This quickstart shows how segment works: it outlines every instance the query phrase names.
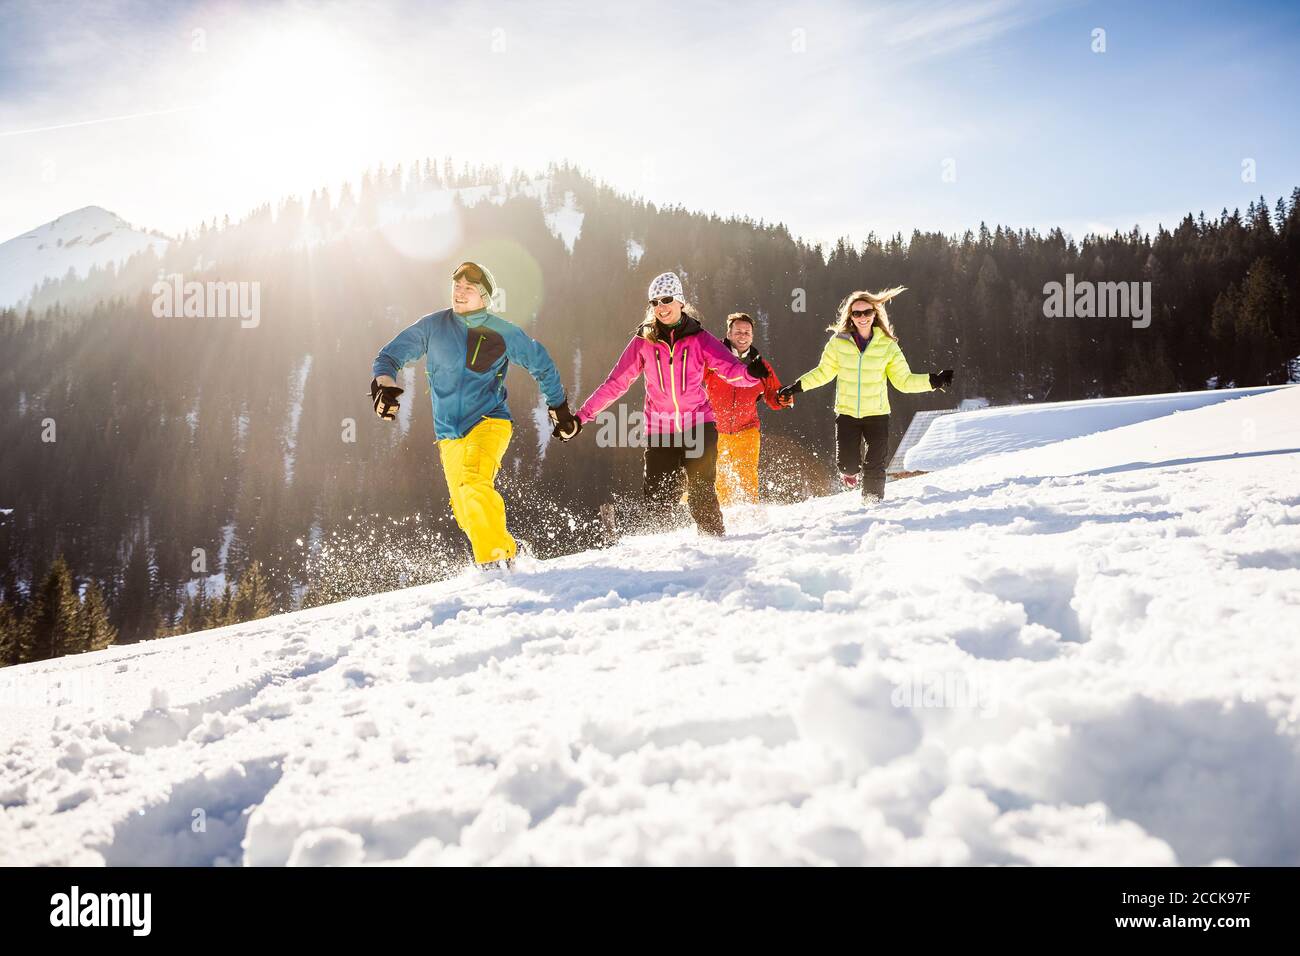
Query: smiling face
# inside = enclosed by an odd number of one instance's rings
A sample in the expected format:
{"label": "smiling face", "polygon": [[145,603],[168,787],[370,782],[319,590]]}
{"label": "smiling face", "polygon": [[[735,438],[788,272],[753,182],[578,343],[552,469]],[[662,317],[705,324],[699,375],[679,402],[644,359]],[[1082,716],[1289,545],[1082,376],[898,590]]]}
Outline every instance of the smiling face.
{"label": "smiling face", "polygon": [[753,327],[748,321],[738,320],[731,324],[728,334],[729,341],[742,353],[749,349],[753,341]]}
{"label": "smiling face", "polygon": [[459,314],[471,313],[485,308],[485,304],[481,294],[475,286],[462,277],[453,281],[453,311]]}
{"label": "smiling face", "polygon": [[676,325],[681,318],[682,312],[682,303],[674,299],[670,299],[667,304],[663,304],[663,299],[668,297],[662,297],[649,303],[656,319],[663,324],[669,326]]}
{"label": "smiling face", "polygon": [[868,337],[875,320],[875,308],[871,303],[865,300],[855,300],[850,307],[850,318],[861,336]]}

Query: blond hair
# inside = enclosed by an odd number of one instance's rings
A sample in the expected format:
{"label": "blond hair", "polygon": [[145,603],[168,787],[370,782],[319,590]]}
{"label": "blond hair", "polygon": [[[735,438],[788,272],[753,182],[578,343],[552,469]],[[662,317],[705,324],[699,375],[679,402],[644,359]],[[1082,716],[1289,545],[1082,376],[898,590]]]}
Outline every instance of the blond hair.
{"label": "blond hair", "polygon": [[[635,334],[653,342],[658,341],[656,318],[653,305],[648,305],[643,320]],[[682,316],[693,319],[702,326],[704,324],[702,316],[692,305],[683,302],[682,309]]]}
{"label": "blond hair", "polygon": [[889,320],[885,306],[892,299],[907,290],[903,285],[876,292],[861,290],[853,292],[843,300],[838,307],[836,321],[827,327],[827,331],[838,333],[848,333],[854,329],[850,314],[852,305],[858,301],[865,301],[874,308],[873,328],[880,328],[888,338],[897,341],[897,336]]}

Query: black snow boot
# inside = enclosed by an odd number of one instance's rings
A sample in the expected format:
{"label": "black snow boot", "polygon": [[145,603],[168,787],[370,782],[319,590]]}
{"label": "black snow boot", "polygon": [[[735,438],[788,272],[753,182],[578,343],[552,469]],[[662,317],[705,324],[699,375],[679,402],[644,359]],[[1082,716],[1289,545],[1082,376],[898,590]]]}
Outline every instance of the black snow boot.
{"label": "black snow boot", "polygon": [[862,482],[863,500],[869,504],[883,501],[885,497],[885,488],[886,480],[883,478],[864,478]]}

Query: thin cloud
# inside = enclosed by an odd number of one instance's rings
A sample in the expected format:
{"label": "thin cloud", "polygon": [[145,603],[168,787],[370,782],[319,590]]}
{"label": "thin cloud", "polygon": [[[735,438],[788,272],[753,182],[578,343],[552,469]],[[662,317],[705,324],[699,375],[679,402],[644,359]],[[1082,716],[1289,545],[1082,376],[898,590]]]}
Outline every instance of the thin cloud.
{"label": "thin cloud", "polygon": [[1032,20],[1047,16],[1059,9],[1061,4],[1052,2],[1026,3],[1019,0],[981,0],[969,3],[951,2],[925,6],[919,9],[894,5],[874,18],[882,29],[883,42],[892,47],[911,47],[913,55],[919,57],[939,56],[987,42]]}

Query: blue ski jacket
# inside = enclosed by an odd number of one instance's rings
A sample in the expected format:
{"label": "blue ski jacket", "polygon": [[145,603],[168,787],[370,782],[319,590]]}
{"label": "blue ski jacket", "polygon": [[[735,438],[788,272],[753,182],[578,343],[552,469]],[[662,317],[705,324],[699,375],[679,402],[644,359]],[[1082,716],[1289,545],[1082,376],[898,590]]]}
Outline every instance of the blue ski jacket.
{"label": "blue ski jacket", "polygon": [[424,355],[431,394],[435,435],[438,440],[462,438],[484,418],[511,420],[504,378],[510,361],[516,362],[534,376],[549,408],[564,403],[565,395],[557,369],[545,348],[514,324],[486,310],[460,315],[448,309],[423,316],[382,348],[373,363],[373,375],[385,374],[395,378],[400,368]]}

